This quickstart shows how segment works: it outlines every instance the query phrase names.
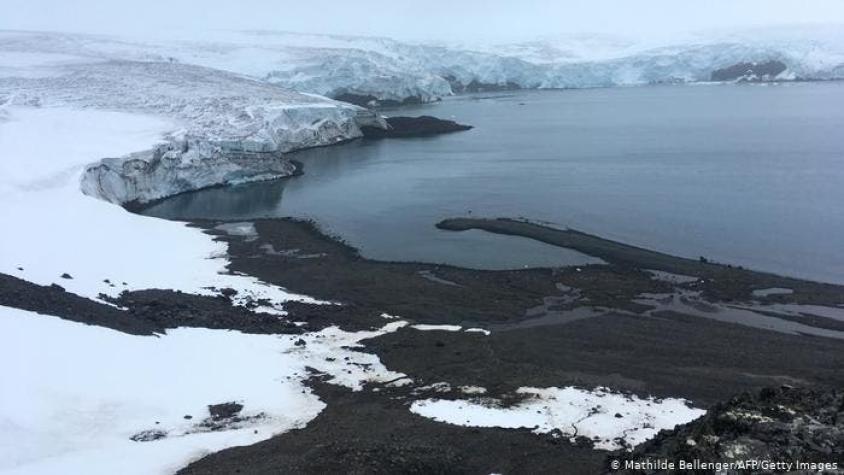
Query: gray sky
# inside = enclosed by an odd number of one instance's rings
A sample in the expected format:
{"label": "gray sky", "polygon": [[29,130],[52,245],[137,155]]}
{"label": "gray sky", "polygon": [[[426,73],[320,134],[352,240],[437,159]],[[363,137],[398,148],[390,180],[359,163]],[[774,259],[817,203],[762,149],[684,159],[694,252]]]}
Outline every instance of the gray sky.
{"label": "gray sky", "polygon": [[628,36],[668,35],[699,30],[801,23],[844,23],[844,0],[520,0],[343,0],[133,0],[0,0],[0,29],[20,29],[107,33],[155,34],[175,30],[192,33],[215,29],[264,29],[308,32],[388,36],[401,39],[466,40],[488,40],[507,41],[570,33],[587,32],[613,33]]}

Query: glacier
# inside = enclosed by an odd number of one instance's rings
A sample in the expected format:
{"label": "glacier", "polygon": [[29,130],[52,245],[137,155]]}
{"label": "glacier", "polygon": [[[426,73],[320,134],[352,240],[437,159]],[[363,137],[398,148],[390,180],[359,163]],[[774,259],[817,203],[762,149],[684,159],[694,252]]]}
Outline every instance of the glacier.
{"label": "glacier", "polygon": [[116,157],[108,157],[87,167],[81,180],[84,193],[118,204],[141,204],[179,193],[215,185],[290,176],[296,169],[283,155],[294,150],[331,144],[362,137],[361,126],[386,127],[384,120],[377,114],[367,109],[318,96],[293,92],[237,74],[174,62],[103,60],[94,62],[74,61],[56,66],[52,62],[47,66],[52,72],[21,77],[17,76],[0,77],[0,102],[8,106],[69,107],[137,113],[165,117],[177,124],[156,144],[150,144],[151,148]]}
{"label": "glacier", "polygon": [[[81,181],[84,193],[115,203],[139,205],[179,193],[215,185],[290,176],[296,169],[283,155],[298,149],[328,145],[361,137],[361,126],[388,127],[382,117],[367,106],[432,102],[454,93],[513,89],[578,88],[709,82],[715,79],[745,81],[833,80],[844,78],[844,27],[812,26],[694,34],[668,40],[634,40],[602,35],[571,35],[514,44],[494,45],[411,43],[382,38],[257,31],[221,32],[205,39],[121,37],[85,34],[0,31],[0,106],[81,107],[161,116],[172,120],[178,125],[148,149],[117,157],[108,157],[88,167]],[[754,68],[772,67],[775,74],[755,74]]]}
{"label": "glacier", "polygon": [[403,42],[387,38],[258,31],[219,32],[201,40],[180,37],[151,39],[56,33],[0,32],[0,74],[16,71],[13,65],[4,66],[4,57],[35,51],[49,58],[52,65],[72,64],[77,57],[89,61],[130,61],[192,64],[236,73],[296,91],[352,100],[359,97],[364,106],[408,102],[431,102],[455,93],[520,88],[575,88],[625,86],[670,83],[710,82],[714,71],[745,63],[782,62],[787,68],[769,81],[844,79],[844,29],[837,24],[691,33],[681,37],[656,39],[623,38],[606,35],[566,35],[513,44],[448,44]]}

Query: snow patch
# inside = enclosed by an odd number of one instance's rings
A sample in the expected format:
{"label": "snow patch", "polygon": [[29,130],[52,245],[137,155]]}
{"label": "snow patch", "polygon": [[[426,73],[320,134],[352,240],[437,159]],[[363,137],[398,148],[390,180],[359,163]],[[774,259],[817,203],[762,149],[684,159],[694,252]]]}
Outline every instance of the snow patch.
{"label": "snow patch", "polygon": [[257,239],[258,234],[253,222],[234,222],[232,223],[224,223],[214,227],[214,229],[223,231],[230,235],[244,237],[246,241],[251,241]]}
{"label": "snow patch", "polygon": [[347,387],[356,391],[361,391],[366,383],[384,383],[401,379],[407,376],[402,373],[394,372],[386,369],[376,355],[352,350],[363,347],[360,341],[396,331],[406,325],[406,321],[393,321],[378,330],[350,333],[335,327],[329,327],[319,332],[302,335],[289,336],[286,338],[294,343],[293,353],[309,367],[329,376],[328,382]]}
{"label": "snow patch", "polygon": [[603,450],[629,449],[653,437],[662,429],[669,429],[702,416],[706,411],[690,407],[684,399],[665,399],[643,398],[612,392],[604,387],[589,391],[572,387],[556,388],[537,388],[525,387],[517,390],[518,394],[529,397],[524,401],[512,407],[502,407],[499,401],[487,399],[457,400],[430,399],[415,401],[409,410],[419,415],[439,421],[458,425],[478,427],[528,428],[537,433],[552,433],[573,439],[579,435],[592,439],[596,448]]}
{"label": "snow patch", "polygon": [[651,275],[653,280],[655,280],[679,285],[683,284],[696,282],[700,280],[698,277],[678,274],[657,270],[645,270]]}
{"label": "snow patch", "polygon": [[480,394],[484,394],[487,392],[486,388],[477,386],[459,386],[458,388],[462,393],[467,394],[476,395]]}
{"label": "snow patch", "polygon": [[752,295],[756,297],[766,297],[774,295],[788,295],[793,294],[794,290],[789,288],[771,287],[773,288],[755,289],[752,291]]}
{"label": "snow patch", "polygon": [[422,331],[444,331],[455,332],[459,331],[463,328],[459,325],[439,324],[413,324],[411,328]]}

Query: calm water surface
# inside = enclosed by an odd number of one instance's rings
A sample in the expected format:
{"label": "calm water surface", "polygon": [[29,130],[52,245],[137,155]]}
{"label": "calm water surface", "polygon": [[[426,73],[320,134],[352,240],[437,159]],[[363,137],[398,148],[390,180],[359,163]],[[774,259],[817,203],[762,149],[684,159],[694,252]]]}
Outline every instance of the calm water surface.
{"label": "calm water surface", "polygon": [[527,217],[682,256],[708,258],[756,269],[826,281],[844,282],[844,83],[819,83],[770,86],[677,86],[529,92],[454,97],[437,104],[403,109],[395,115],[434,115],[474,125],[471,131],[429,138],[356,142],[342,146],[311,150],[295,155],[305,166],[305,175],[291,179],[200,191],[171,198],[149,209],[146,214],[171,218],[249,218],[269,216],[309,217],[361,249],[364,255],[378,259],[441,262],[479,268],[579,264],[590,260],[581,254],[514,237],[496,236],[477,231],[450,233],[433,228],[440,219],[457,216]]}

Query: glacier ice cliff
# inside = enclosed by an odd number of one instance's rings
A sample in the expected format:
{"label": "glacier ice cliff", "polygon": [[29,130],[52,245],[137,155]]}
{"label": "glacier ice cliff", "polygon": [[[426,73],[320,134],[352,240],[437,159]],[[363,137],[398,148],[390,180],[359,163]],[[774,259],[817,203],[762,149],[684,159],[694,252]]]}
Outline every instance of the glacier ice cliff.
{"label": "glacier ice cliff", "polygon": [[184,192],[218,185],[284,177],[293,174],[295,167],[291,162],[282,158],[279,154],[267,152],[243,152],[238,146],[233,149],[200,139],[172,140],[156,146],[151,150],[135,153],[122,157],[106,158],[87,167],[82,178],[81,187],[85,194],[130,207]]}
{"label": "glacier ice cliff", "polygon": [[6,106],[68,106],[140,113],[163,117],[173,122],[173,130],[148,150],[120,157],[108,157],[87,167],[82,178],[82,190],[87,194],[118,204],[141,204],[183,192],[215,185],[283,177],[293,173],[296,169],[284,154],[299,149],[333,144],[362,136],[361,127],[387,127],[383,118],[368,109],[314,95],[297,93],[240,75],[204,67],[171,62],[105,61],[64,65],[52,73],[35,77],[0,77],[0,86]]}
{"label": "glacier ice cliff", "polygon": [[[815,25],[693,34],[680,38],[650,42],[597,35],[565,36],[521,43],[496,45],[453,45],[399,42],[388,38],[265,32],[226,32],[201,40],[136,40],[128,38],[52,33],[0,32],[0,76],[3,72],[3,56],[34,50],[49,56],[51,65],[71,63],[80,56],[86,61],[133,60],[193,64],[233,72],[301,92],[321,94],[332,97],[363,98],[363,103],[430,102],[453,93],[521,88],[580,88],[711,81],[713,72],[744,64],[782,63],[787,69],[765,79],[775,81],[844,79],[844,27]],[[47,65],[37,74],[47,74]]]}

